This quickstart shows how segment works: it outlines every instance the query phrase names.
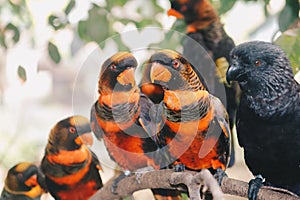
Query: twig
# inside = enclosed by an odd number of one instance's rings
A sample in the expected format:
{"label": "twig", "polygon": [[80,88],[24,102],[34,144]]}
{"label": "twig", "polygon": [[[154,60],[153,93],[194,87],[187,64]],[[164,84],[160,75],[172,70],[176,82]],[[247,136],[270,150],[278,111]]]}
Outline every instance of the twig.
{"label": "twig", "polygon": [[[131,195],[136,191],[149,188],[156,189],[160,188],[165,189],[177,189],[181,191],[187,192],[185,188],[178,185],[181,184],[185,184],[188,188],[191,199],[194,198],[193,200],[200,199],[200,185],[203,184],[212,192],[214,199],[222,199],[222,193],[219,189],[215,184],[215,180],[210,178],[213,176],[206,174],[206,170],[204,170],[199,173],[197,173],[190,171],[181,172],[179,173],[169,169],[164,170],[151,171],[144,173],[139,177],[137,182],[136,175],[129,176],[120,181],[116,190],[117,195],[111,193],[111,187],[113,180],[111,180],[90,199],[93,200],[98,200],[96,199],[106,200],[119,199]],[[224,193],[247,198],[248,183],[238,180],[226,177],[224,177],[222,183],[221,188]],[[258,199],[261,200],[282,199],[289,200],[299,200],[300,198],[284,193],[279,193],[281,192],[271,190],[268,188],[262,187],[258,194]]]}
{"label": "twig", "polygon": [[[247,198],[248,184],[246,182],[226,177],[224,177],[222,183],[221,188],[224,193]],[[293,195],[288,194],[273,190],[272,190],[267,187],[263,186],[259,191],[258,196],[258,200],[271,200],[276,199],[295,200],[299,200],[300,198]]]}

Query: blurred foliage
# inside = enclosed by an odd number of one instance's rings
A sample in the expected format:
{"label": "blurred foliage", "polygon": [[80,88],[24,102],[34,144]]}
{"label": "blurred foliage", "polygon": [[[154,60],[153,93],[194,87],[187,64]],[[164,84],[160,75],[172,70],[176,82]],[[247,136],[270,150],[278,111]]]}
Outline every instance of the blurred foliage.
{"label": "blurred foliage", "polygon": [[[299,13],[300,5],[299,0],[286,0],[285,6],[284,7],[280,12],[278,18],[278,22],[280,31],[285,31],[298,17],[299,19]],[[271,13],[268,12],[268,8],[270,1],[271,0],[211,0],[215,6],[218,11],[220,15],[224,14],[230,10],[232,9],[236,2],[240,1],[249,2],[259,2],[263,3],[266,16],[267,16]]]}
{"label": "blurred foliage", "polygon": [[19,66],[18,67],[17,72],[18,76],[21,80],[22,82],[26,82],[27,78],[26,72],[24,68],[25,67]]}
{"label": "blurred foliage", "polygon": [[87,42],[94,41],[100,44],[100,43],[106,39],[107,39],[110,34],[110,28],[108,18],[109,14],[107,10],[98,6],[94,4],[92,8],[89,11],[89,16],[87,20],[83,20],[79,22],[78,27],[78,33],[81,39],[82,39]]}
{"label": "blurred foliage", "polygon": [[[166,14],[164,9],[160,5],[158,0],[150,0],[146,1],[140,0],[114,0],[110,1],[106,0],[101,3],[91,3],[87,18],[81,20],[77,23],[73,24],[69,21],[69,15],[76,6],[76,0],[69,0],[65,7],[60,11],[50,14],[48,18],[48,24],[55,31],[66,29],[71,29],[84,42],[89,42],[93,41],[99,44],[100,48],[104,48],[106,39],[120,32],[123,27],[130,24],[139,29],[144,28],[149,26],[162,27],[160,20],[162,15]],[[0,15],[9,13],[8,20],[4,20],[0,21],[0,45],[6,49],[11,47],[19,41],[22,30],[30,28],[32,24],[32,20],[27,7],[26,0],[10,0],[6,1],[0,0]],[[286,0],[285,6],[278,15],[278,23],[280,31],[285,31],[299,16],[299,0]],[[218,11],[220,15],[224,14],[231,10],[238,1],[251,2],[260,2],[264,7],[266,17],[270,16],[269,9],[270,0],[210,0]],[[59,63],[62,58],[58,49],[55,43],[48,41],[48,52],[51,58],[55,63]],[[173,25],[172,29],[184,33],[185,29],[185,25],[183,21],[177,20]],[[126,49],[126,46],[119,37],[112,37],[116,40],[115,42],[119,45],[119,49]],[[166,33],[166,40],[175,37],[173,32]],[[160,45],[167,46],[164,42]]]}
{"label": "blurred foliage", "polygon": [[61,58],[59,51],[56,45],[53,43],[49,41],[48,44],[48,52],[51,58],[56,64],[60,62]]}
{"label": "blurred foliage", "polygon": [[300,29],[298,28],[296,29],[292,29],[288,30],[281,35],[275,42],[275,44],[279,45],[286,53],[290,61],[293,68],[293,71],[295,74],[300,71]]}
{"label": "blurred foliage", "polygon": [[[20,37],[20,29],[25,29],[30,28],[30,27],[32,23],[30,15],[27,8],[25,0],[10,0],[6,1],[0,1],[0,16],[2,19],[0,22],[0,46],[1,46],[5,49],[12,47],[15,44],[19,41]],[[3,17],[4,14],[7,17]]]}
{"label": "blurred foliage", "polygon": [[[300,1],[298,0],[286,0],[284,7],[279,13],[278,16],[278,20],[279,30],[283,32],[288,29],[288,28],[295,20],[299,18],[300,5]],[[213,5],[217,10],[219,15],[221,15],[225,14],[229,11],[235,6],[237,2],[241,2],[242,1],[247,3],[256,2],[260,2],[264,7],[264,11],[267,18],[270,14],[268,8],[271,0],[210,0]],[[177,27],[176,23],[174,26]]]}
{"label": "blurred foliage", "polygon": [[[80,38],[85,42],[89,42],[93,41],[98,43],[101,48],[104,48],[105,43],[104,41],[108,38],[116,34],[118,31],[115,27],[116,24],[124,26],[130,23],[134,24],[138,28],[142,28],[148,26],[155,26],[161,27],[160,21],[155,19],[155,15],[164,11],[162,7],[159,6],[156,0],[143,1],[139,0],[134,0],[128,1],[122,0],[106,1],[105,5],[98,5],[94,3],[92,4],[90,9],[88,12],[88,18],[80,21],[75,25],[71,25],[67,18],[72,9],[76,6],[76,2],[73,0],[71,0],[69,4],[65,7],[64,13],[61,13],[61,16],[54,15],[50,15],[48,21],[50,25],[56,30],[62,29],[67,27],[75,29]],[[124,49],[124,44],[118,38],[114,38],[119,41],[115,41],[119,46],[120,49]]]}

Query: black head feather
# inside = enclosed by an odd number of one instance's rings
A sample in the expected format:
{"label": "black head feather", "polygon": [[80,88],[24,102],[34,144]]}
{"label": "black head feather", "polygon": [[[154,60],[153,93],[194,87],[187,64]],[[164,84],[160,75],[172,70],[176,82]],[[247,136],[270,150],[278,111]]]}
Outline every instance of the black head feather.
{"label": "black head feather", "polygon": [[10,190],[18,192],[24,191],[28,191],[32,188],[29,186],[25,185],[25,183],[30,177],[38,173],[37,167],[33,164],[25,162],[24,162],[16,165],[9,170],[5,181],[5,184]]}
{"label": "black head feather", "polygon": [[46,149],[46,153],[55,154],[59,152],[59,150],[67,150],[69,151],[78,149],[81,147],[81,143],[78,143],[79,137],[84,134],[92,132],[91,131],[90,124],[88,119],[82,116],[74,116],[67,118],[60,121],[53,127],[50,133],[47,146]]}
{"label": "black head feather", "polygon": [[117,77],[128,68],[136,68],[137,66],[137,61],[131,53],[127,52],[118,52],[109,58],[105,61],[104,62],[101,68],[100,76],[98,85],[99,89],[99,93],[100,93],[105,90],[112,90],[116,91],[119,89],[125,90],[128,89],[128,90],[132,88],[132,86],[130,85],[123,86],[120,88],[116,87],[117,83]]}
{"label": "black head feather", "polygon": [[169,80],[165,81],[156,82],[161,85],[166,89],[177,90],[207,90],[207,86],[204,79],[201,75],[195,68],[192,64],[179,53],[175,51],[167,49],[164,49],[152,55],[148,63],[153,66],[154,63],[158,63],[160,65],[164,67],[169,71],[171,75]]}
{"label": "black head feather", "polygon": [[277,46],[271,43],[259,41],[254,41],[250,42],[244,43],[234,48],[230,54],[230,65],[226,75],[227,81],[229,82],[234,80],[238,82],[241,87],[243,93],[248,99],[249,106],[259,112],[261,116],[272,115],[276,112],[280,113],[280,104],[282,104],[282,108],[291,101],[296,101],[291,97],[299,98],[299,86],[294,79],[292,69],[289,61],[284,52]]}

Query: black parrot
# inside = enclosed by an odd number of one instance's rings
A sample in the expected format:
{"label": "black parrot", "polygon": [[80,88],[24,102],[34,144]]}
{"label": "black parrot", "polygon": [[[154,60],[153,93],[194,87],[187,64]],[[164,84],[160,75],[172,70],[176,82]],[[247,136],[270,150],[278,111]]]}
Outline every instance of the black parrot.
{"label": "black parrot", "polygon": [[[244,155],[246,163],[251,172],[256,175],[256,179],[250,181],[248,194],[250,199],[256,199],[258,190],[262,184],[269,184],[273,186],[289,189],[300,196],[300,85],[295,81],[290,63],[283,51],[277,46],[267,42],[255,41],[241,44],[233,49],[231,53],[230,66],[227,72],[227,81],[237,80],[242,90],[240,103],[237,114],[237,133],[240,146],[244,148]],[[264,183],[262,177],[266,179]]]}

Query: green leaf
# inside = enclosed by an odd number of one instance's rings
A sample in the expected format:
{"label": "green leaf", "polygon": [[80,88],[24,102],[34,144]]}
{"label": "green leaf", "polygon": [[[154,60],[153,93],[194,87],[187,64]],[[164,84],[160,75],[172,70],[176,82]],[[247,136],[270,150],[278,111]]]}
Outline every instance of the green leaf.
{"label": "green leaf", "polygon": [[20,65],[19,65],[17,70],[18,76],[22,81],[22,82],[26,82],[27,78],[27,76],[25,68]]}
{"label": "green leaf", "polygon": [[91,10],[89,10],[89,16],[87,20],[81,21],[78,24],[78,28],[77,30],[80,37],[82,39],[88,42],[93,41],[100,43],[107,39],[109,35],[109,26],[107,16],[107,11],[104,9],[96,5],[95,4]]}
{"label": "green leaf", "polygon": [[16,43],[19,41],[20,37],[20,32],[18,28],[13,24],[12,23],[8,23],[5,28],[5,32],[6,31],[10,30],[14,32],[13,38],[12,38],[15,44]]}
{"label": "green leaf", "polygon": [[48,24],[52,26],[55,29],[53,30],[58,30],[64,28],[66,26],[66,22],[62,22],[62,19],[59,17],[53,14],[49,16],[48,19]]}
{"label": "green leaf", "polygon": [[300,29],[290,29],[283,33],[275,42],[275,44],[279,45],[285,52],[287,55],[291,63],[293,70],[293,72],[296,74],[299,70],[300,72],[300,64],[299,66],[300,60]]}
{"label": "green leaf", "polygon": [[7,46],[5,40],[5,34],[2,32],[0,32],[0,45],[6,49],[7,49]]}
{"label": "green leaf", "polygon": [[298,18],[300,6],[299,5],[299,1],[297,0],[286,0],[286,4],[282,11],[280,12],[278,21],[279,25],[280,32],[281,31],[283,32]]}
{"label": "green leaf", "polygon": [[220,7],[218,9],[218,13],[221,15],[227,12],[228,11],[235,5],[236,1],[237,0],[220,0]]}
{"label": "green leaf", "polygon": [[114,0],[113,2],[114,6],[123,6],[129,1],[127,0]]}
{"label": "green leaf", "polygon": [[56,45],[49,41],[48,44],[48,52],[51,58],[56,64],[60,62],[61,58],[59,51]]}
{"label": "green leaf", "polygon": [[75,6],[76,4],[75,0],[70,0],[70,1],[66,7],[64,11],[64,12],[67,16],[72,10]]}

